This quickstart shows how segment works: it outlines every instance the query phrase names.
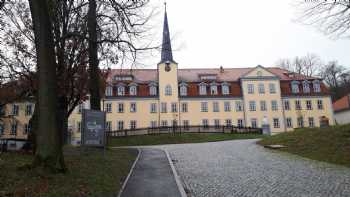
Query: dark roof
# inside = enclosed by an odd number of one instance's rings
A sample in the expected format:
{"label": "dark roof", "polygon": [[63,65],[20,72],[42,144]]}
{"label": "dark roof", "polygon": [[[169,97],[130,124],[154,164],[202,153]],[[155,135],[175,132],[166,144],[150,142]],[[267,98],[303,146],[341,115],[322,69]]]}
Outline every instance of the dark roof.
{"label": "dark roof", "polygon": [[169,28],[167,14],[166,7],[165,10],[164,18],[163,31],[163,39],[162,44],[161,59],[160,63],[171,62],[175,63],[175,61],[173,59],[171,43]]}

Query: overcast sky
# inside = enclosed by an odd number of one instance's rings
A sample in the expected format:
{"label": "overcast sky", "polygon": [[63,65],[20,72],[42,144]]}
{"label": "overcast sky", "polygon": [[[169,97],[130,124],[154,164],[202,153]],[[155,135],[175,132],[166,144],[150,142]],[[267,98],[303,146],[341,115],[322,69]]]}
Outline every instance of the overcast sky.
{"label": "overcast sky", "polygon": [[[216,68],[220,66],[229,67],[252,67],[259,64],[265,66],[273,66],[278,59],[288,57],[302,56],[308,53],[314,53],[319,55],[324,61],[337,60],[343,65],[350,67],[350,40],[333,40],[324,35],[313,27],[293,22],[296,17],[295,9],[291,4],[290,0],[192,0],[167,0],[168,17],[171,35],[173,38],[174,59],[179,63],[179,68]],[[161,12],[152,21],[161,24],[155,29],[159,37],[162,32],[163,10],[163,0],[151,0],[151,3],[158,7]],[[155,54],[155,57],[147,60],[148,68],[155,68],[160,58],[160,54]]]}

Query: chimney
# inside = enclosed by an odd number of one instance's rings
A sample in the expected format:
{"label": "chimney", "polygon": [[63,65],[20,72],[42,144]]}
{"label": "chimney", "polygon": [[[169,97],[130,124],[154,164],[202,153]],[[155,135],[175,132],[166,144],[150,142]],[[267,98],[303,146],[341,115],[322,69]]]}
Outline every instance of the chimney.
{"label": "chimney", "polygon": [[220,66],[220,73],[223,73],[224,71],[224,70],[223,66]]}

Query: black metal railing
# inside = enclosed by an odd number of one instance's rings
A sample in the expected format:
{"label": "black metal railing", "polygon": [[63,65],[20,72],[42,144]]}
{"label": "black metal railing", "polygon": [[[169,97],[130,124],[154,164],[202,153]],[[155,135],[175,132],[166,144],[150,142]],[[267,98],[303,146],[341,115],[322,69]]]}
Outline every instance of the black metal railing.
{"label": "black metal railing", "polygon": [[261,134],[263,133],[261,128],[243,127],[231,126],[227,126],[222,125],[218,126],[172,126],[168,127],[142,128],[122,130],[112,131],[107,131],[107,137],[120,137],[140,135],[147,135],[166,134],[170,134],[193,133],[230,133],[235,134],[233,133],[252,134]]}

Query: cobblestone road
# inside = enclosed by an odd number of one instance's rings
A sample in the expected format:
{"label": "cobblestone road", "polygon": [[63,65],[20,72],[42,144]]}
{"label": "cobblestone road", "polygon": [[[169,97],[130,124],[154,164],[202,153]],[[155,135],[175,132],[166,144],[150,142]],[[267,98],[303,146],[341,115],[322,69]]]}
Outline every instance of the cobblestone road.
{"label": "cobblestone road", "polygon": [[350,168],[343,167],[310,160],[284,153],[267,150],[255,144],[256,140],[238,140],[234,141],[217,142],[200,144],[172,145],[160,146],[169,152],[171,157],[175,162],[176,169],[184,184],[185,188],[190,191],[190,196],[207,196],[211,197],[242,196],[276,196],[281,197],[296,196],[300,197],[305,196],[325,197],[350,196]]}

